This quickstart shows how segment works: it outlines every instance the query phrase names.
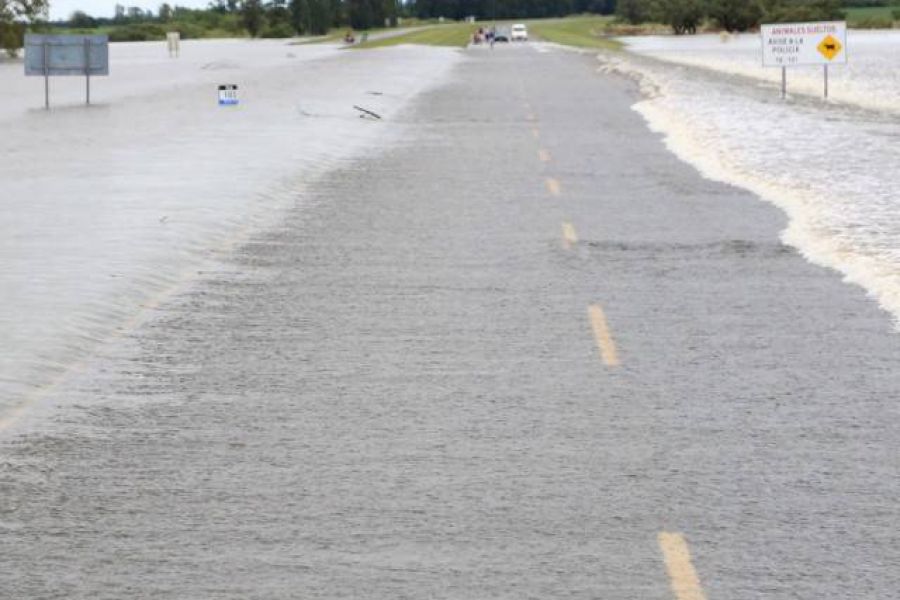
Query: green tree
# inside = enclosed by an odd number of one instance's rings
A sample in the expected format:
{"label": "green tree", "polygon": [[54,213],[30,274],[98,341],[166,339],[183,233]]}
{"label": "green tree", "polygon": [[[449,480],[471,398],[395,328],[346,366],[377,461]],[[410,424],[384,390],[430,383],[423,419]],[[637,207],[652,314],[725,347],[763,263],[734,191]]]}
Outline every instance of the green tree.
{"label": "green tree", "polygon": [[309,33],[312,35],[323,35],[327,34],[332,25],[334,17],[332,11],[333,3],[329,0],[309,0],[309,10],[310,14],[309,23]]}
{"label": "green tree", "polygon": [[89,29],[96,26],[96,20],[83,11],[78,10],[73,12],[70,16],[69,20],[69,24],[72,28],[85,29]]}
{"label": "green tree", "polygon": [[758,0],[710,0],[708,7],[708,16],[728,32],[745,31],[759,25],[764,14],[762,6]]}
{"label": "green tree", "polygon": [[38,21],[46,12],[48,5],[47,0],[0,0],[0,48],[4,49],[10,56],[15,56],[18,49],[22,47],[26,25]]}
{"label": "green tree", "polygon": [[169,22],[172,18],[173,14],[173,10],[171,5],[167,3],[164,3],[159,6],[158,11],[158,17],[161,22]]}
{"label": "green tree", "polygon": [[650,19],[651,7],[649,0],[619,0],[617,5],[616,12],[617,17],[622,20],[632,24],[638,24],[646,22]]}
{"label": "green tree", "polygon": [[375,21],[373,6],[377,1],[367,0],[348,0],[348,13],[349,23],[352,28],[359,30],[368,30],[374,25]]}
{"label": "green tree", "polygon": [[251,37],[257,37],[261,31],[264,21],[264,12],[261,0],[242,0],[240,12],[242,23]]}
{"label": "green tree", "polygon": [[651,8],[651,16],[654,20],[671,26],[676,35],[687,34],[694,34],[706,15],[704,3],[700,0],[655,0]]}
{"label": "green tree", "polygon": [[348,21],[346,10],[346,3],[342,0],[322,0],[328,2],[331,16],[331,27],[340,27],[347,23]]}
{"label": "green tree", "polygon": [[291,25],[295,32],[299,34],[306,34],[311,32],[311,23],[310,0],[290,0],[289,5],[290,19]]}
{"label": "green tree", "polygon": [[846,17],[841,7],[841,0],[761,0],[763,11],[763,22],[770,22],[815,21],[822,20],[839,20]]}
{"label": "green tree", "polygon": [[400,8],[398,0],[384,0],[381,4],[382,8],[381,15],[382,22],[393,26],[397,26],[397,18],[400,13]]}
{"label": "green tree", "polygon": [[294,32],[291,20],[291,14],[282,0],[276,0],[264,6],[265,18],[265,26],[260,35],[269,38],[284,38],[291,37]]}
{"label": "green tree", "polygon": [[616,0],[575,0],[573,7],[574,12],[579,13],[590,13],[610,15],[614,13],[616,9]]}

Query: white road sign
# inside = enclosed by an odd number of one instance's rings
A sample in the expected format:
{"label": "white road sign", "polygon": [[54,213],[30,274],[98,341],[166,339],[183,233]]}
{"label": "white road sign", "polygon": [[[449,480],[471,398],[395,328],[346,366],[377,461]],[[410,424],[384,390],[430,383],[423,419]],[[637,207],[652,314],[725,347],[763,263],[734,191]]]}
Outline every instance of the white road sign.
{"label": "white road sign", "polygon": [[761,26],[763,66],[780,67],[811,65],[845,64],[847,59],[846,22],[819,22],[808,23],[765,24]]}
{"label": "white road sign", "polygon": [[238,96],[238,86],[233,84],[218,85],[218,104],[221,106],[237,105],[239,103]]}

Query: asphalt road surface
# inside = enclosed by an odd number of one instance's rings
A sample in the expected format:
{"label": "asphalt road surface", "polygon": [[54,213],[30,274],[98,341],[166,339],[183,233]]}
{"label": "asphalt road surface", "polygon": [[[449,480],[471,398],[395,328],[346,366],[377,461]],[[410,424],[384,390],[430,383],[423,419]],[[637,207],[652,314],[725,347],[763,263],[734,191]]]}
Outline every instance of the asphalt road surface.
{"label": "asphalt road surface", "polygon": [[746,192],[706,180],[673,156],[630,108],[638,95],[631,81],[597,73],[594,57],[522,46],[473,49],[449,85],[421,98],[398,119],[377,124],[401,133],[402,144],[385,153],[345,165],[308,188],[277,227],[257,233],[114,344],[47,411],[46,426],[0,437],[0,598],[359,599],[488,598],[682,600],[886,599],[897,597],[900,581],[898,404],[900,336],[866,293],[779,243],[784,215]]}

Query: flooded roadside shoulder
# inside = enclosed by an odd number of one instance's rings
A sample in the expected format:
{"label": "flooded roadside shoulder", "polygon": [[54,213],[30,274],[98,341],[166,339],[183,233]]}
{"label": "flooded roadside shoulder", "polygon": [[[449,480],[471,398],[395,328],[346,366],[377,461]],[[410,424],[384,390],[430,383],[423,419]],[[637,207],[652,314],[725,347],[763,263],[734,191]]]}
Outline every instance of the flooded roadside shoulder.
{"label": "flooded roadside shoulder", "polygon": [[[4,112],[0,179],[3,183],[4,214],[0,221],[2,272],[0,276],[0,337],[6,342],[0,353],[0,430],[8,425],[24,406],[36,401],[105,340],[133,326],[169,293],[191,279],[217,255],[305,199],[302,192],[307,184],[347,161],[391,148],[403,126],[390,118],[421,93],[443,82],[462,55],[447,49],[395,48],[373,53],[349,53],[271,43],[244,44],[253,51],[235,54],[235,41],[197,44],[202,54],[178,63],[150,46],[129,45],[126,63],[145,63],[146,94],[134,96],[130,79],[108,82],[96,92],[97,104],[88,108],[64,102],[50,111],[21,109],[13,116]],[[214,82],[239,85],[239,105],[218,106]],[[21,72],[0,69],[0,84],[21,85]],[[378,113],[384,120],[360,119],[355,104]]]}
{"label": "flooded roadside shoulder", "polygon": [[[900,41],[900,35],[869,36],[855,51],[854,61],[835,77],[838,102],[829,103],[804,93],[782,102],[771,72],[758,65],[758,49],[747,35],[735,44],[722,43],[718,36],[635,40],[632,52],[600,56],[604,70],[630,75],[639,81],[644,96],[634,107],[653,130],[662,134],[669,149],[701,172],[705,177],[745,188],[782,209],[790,219],[781,239],[799,250],[809,261],[838,270],[848,282],[863,286],[896,321],[900,316],[900,173],[893,167],[900,158],[900,119],[895,113],[878,108],[900,92],[895,68],[885,69],[884,61],[898,61],[896,52],[887,51]],[[843,91],[856,84],[862,90],[881,90],[864,94],[868,101],[854,104],[853,95]],[[801,91],[814,84],[807,73],[798,78]]]}

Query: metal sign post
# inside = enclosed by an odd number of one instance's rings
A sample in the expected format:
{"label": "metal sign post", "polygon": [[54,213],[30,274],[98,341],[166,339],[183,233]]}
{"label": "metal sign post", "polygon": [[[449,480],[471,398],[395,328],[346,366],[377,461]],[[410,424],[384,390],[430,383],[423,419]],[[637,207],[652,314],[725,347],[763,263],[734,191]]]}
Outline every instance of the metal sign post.
{"label": "metal sign post", "polygon": [[85,77],[85,103],[90,105],[90,84],[91,76],[104,76],[109,74],[108,53],[108,35],[52,35],[28,34],[25,38],[25,76],[43,76],[45,85],[45,108],[49,110],[49,76],[69,76],[76,75]]}
{"label": "metal sign post", "polygon": [[786,67],[782,67],[782,84],[781,93],[782,99],[786,99],[786,84],[787,80],[786,73]]}
{"label": "metal sign post", "polygon": [[829,94],[828,83],[829,85],[828,77],[829,73],[828,68],[828,64],[823,65],[824,71],[824,98],[827,99]]}
{"label": "metal sign post", "polygon": [[84,63],[86,83],[86,105],[90,105],[90,52],[91,42],[89,38],[84,38],[84,52],[85,56]]}
{"label": "metal sign post", "polygon": [[49,111],[49,71],[48,48],[48,44],[46,40],[42,43],[42,69],[44,77],[45,89],[45,109]]}
{"label": "metal sign post", "polygon": [[175,31],[171,31],[167,33],[166,41],[167,39],[167,47],[170,58],[173,57],[177,58],[180,54],[180,32]]}

